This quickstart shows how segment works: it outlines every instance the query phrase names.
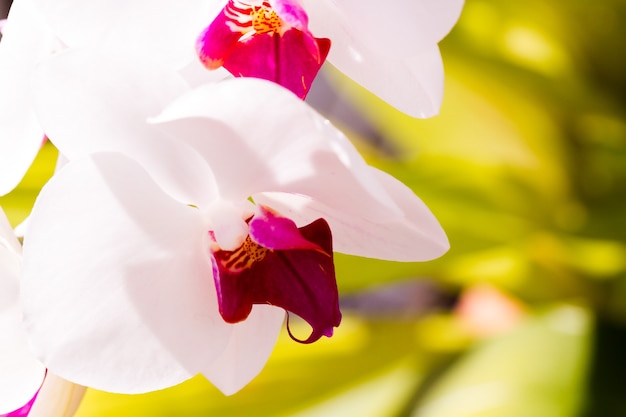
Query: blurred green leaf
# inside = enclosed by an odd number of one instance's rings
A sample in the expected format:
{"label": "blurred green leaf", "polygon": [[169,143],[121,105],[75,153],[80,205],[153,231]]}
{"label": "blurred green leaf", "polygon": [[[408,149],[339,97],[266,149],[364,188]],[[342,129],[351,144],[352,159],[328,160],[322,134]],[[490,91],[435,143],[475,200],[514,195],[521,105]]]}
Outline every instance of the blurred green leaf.
{"label": "blurred green leaf", "polygon": [[588,311],[574,306],[559,306],[531,319],[512,332],[487,341],[472,350],[449,369],[417,405],[411,417],[529,417],[574,417],[584,404],[585,379],[589,360],[592,328],[592,320]]}

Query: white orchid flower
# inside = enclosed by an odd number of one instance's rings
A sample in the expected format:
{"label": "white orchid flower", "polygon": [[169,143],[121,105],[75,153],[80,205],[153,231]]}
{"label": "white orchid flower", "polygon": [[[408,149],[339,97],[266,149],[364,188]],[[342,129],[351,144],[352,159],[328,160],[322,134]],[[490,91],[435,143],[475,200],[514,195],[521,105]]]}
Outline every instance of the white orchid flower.
{"label": "white orchid flower", "polygon": [[[24,245],[23,299],[26,327],[39,358],[54,373],[76,383],[114,392],[137,393],[168,387],[201,373],[228,395],[240,389],[261,370],[271,352],[286,311],[303,317],[312,327],[306,343],[331,334],[340,321],[332,251],[399,261],[420,261],[438,257],[448,249],[446,236],[430,211],[413,192],[393,178],[366,164],[347,138],[293,94],[267,81],[252,79],[234,79],[185,91],[175,75],[148,70],[124,57],[107,56],[105,66],[94,51],[73,50],[60,53],[40,68],[36,82],[38,116],[53,142],[70,161],[44,187],[33,209]],[[166,108],[148,124],[145,120],[159,108]],[[179,97],[166,107],[161,105],[169,96]],[[59,92],[65,92],[67,100],[57,101]]]}

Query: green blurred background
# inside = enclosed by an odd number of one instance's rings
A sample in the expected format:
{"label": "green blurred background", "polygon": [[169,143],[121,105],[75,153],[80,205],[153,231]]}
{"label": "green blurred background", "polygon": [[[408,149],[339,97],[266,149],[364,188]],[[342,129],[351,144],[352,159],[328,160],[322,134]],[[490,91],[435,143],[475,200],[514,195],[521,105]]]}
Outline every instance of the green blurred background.
{"label": "green blurred background", "polygon": [[[134,396],[118,395],[89,390],[78,412],[78,417],[113,416],[198,416],[521,417],[626,416],[626,100],[626,3],[622,0],[547,2],[542,1],[468,0],[459,24],[441,44],[446,72],[446,92],[440,116],[426,120],[413,119],[399,113],[329,68],[325,68],[326,81],[338,92],[338,103],[352,102],[354,115],[338,117],[328,105],[322,110],[351,136],[369,161],[409,184],[434,212],[449,235],[452,250],[439,260],[423,264],[383,262],[338,255],[338,279],[345,319],[334,337],[306,346],[296,344],[283,334],[270,360],[258,378],[236,395],[225,397],[201,377],[160,392]],[[19,188],[0,201],[15,225],[28,214],[39,187],[52,172],[56,151],[48,144]]]}

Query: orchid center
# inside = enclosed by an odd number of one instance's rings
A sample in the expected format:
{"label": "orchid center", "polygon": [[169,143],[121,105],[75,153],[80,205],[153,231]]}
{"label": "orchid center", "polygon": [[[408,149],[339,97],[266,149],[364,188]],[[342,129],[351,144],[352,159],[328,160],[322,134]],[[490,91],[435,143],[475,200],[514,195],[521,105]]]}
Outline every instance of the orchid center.
{"label": "orchid center", "polygon": [[207,69],[212,70],[223,67],[236,77],[254,77],[272,81],[290,90],[304,100],[314,79],[325,60],[330,48],[330,40],[323,38],[315,38],[308,28],[308,17],[302,7],[294,0],[281,0],[258,2],[230,0],[223,9],[197,39],[196,48],[199,58]]}
{"label": "orchid center", "polygon": [[304,343],[311,343],[323,336],[331,336],[341,320],[333,259],[331,230],[325,220],[320,219],[299,229],[292,220],[282,216],[265,206],[258,206],[258,210],[248,221],[249,233],[242,244],[234,250],[222,250],[214,240],[210,248],[214,279],[217,290],[220,315],[226,322],[235,323],[245,320],[255,304],[268,304],[283,308],[288,314],[293,313],[308,322],[312,329],[311,336],[301,341],[290,334],[294,340]]}
{"label": "orchid center", "polygon": [[283,26],[283,22],[276,12],[264,4],[264,5],[258,8],[254,8],[250,11],[250,15],[252,22],[252,26],[254,33],[259,34],[272,32],[273,33],[280,33]]}
{"label": "orchid center", "polygon": [[262,261],[270,250],[259,245],[251,240],[250,236],[247,236],[243,244],[237,249],[233,251],[223,251],[219,261],[222,268],[233,272],[240,273],[245,270],[253,267],[254,263]]}

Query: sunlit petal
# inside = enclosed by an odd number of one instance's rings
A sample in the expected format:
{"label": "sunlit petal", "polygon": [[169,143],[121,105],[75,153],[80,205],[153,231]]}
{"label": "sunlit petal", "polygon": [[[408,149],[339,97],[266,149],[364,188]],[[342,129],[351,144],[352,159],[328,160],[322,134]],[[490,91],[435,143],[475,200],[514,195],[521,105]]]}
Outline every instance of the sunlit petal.
{"label": "sunlit petal", "polygon": [[194,151],[174,142],[145,122],[147,117],[158,112],[169,102],[188,88],[184,80],[174,72],[143,60],[137,60],[124,54],[109,53],[106,60],[101,59],[100,51],[84,49],[75,49],[62,52],[50,59],[38,69],[34,83],[36,87],[35,103],[38,115],[50,139],[64,155],[71,159],[93,152],[104,151],[122,152],[133,157],[143,165],[165,190],[180,201],[197,205],[205,203],[212,195],[214,187],[210,170]]}
{"label": "sunlit petal", "polygon": [[390,0],[383,4],[379,2],[365,2],[357,0],[302,0],[309,15],[311,29],[319,36],[331,37],[333,41],[340,36],[330,36],[341,33],[343,37],[348,36],[354,39],[358,39],[360,43],[366,44],[381,57],[410,56],[425,48],[435,45],[450,31],[460,15],[465,0]]}
{"label": "sunlit petal", "polygon": [[217,357],[211,365],[203,370],[202,374],[227,395],[237,392],[259,373],[265,364],[273,349],[280,330],[283,324],[285,314],[283,309],[265,305],[255,305],[247,319],[242,322],[233,325],[233,331],[228,344],[221,355]]}
{"label": "sunlit petal", "polygon": [[327,220],[333,232],[333,243],[335,251],[359,256],[399,261],[425,261],[439,257],[448,250],[449,244],[445,234],[435,217],[419,198],[407,187],[389,175],[371,168],[373,177],[389,191],[403,212],[402,216],[389,215],[388,219],[383,221],[373,221],[348,215],[334,208],[330,202],[321,202],[302,196],[277,193],[266,193],[254,196],[257,203],[267,205],[279,211],[284,215],[294,220],[299,225],[307,224],[317,218],[323,218]]}
{"label": "sunlit petal", "polygon": [[312,29],[316,35],[330,38],[333,43],[328,59],[337,68],[351,78],[401,111],[416,117],[429,117],[438,113],[443,93],[443,68],[437,43],[451,28],[458,18],[463,4],[462,0],[443,1],[429,0],[410,1],[396,0],[391,5],[382,7],[379,3],[365,3],[352,0],[338,2],[323,0],[314,2],[307,0],[305,4],[309,13]]}
{"label": "sunlit petal", "polygon": [[153,390],[176,384],[194,375],[224,349],[231,331],[218,314],[210,263],[206,248],[205,222],[197,209],[177,202],[162,192],[140,166],[120,154],[98,154],[91,159],[71,161],[44,187],[33,210],[29,231],[24,247],[24,274],[22,291],[25,322],[33,345],[44,364],[54,373],[73,382],[109,391],[131,393]]}
{"label": "sunlit petal", "polygon": [[31,0],[14,1],[9,17],[3,28],[3,35],[0,47],[0,195],[6,194],[18,184],[29,167],[43,141],[44,135],[31,106],[30,77],[35,66],[54,49],[55,41],[53,35]]}
{"label": "sunlit petal", "polygon": [[45,373],[45,369],[28,348],[26,336],[21,324],[21,312],[19,302],[19,281],[20,255],[21,249],[2,210],[0,210],[0,334],[2,338],[0,345],[0,406],[0,415],[16,410],[29,402],[37,392],[43,380]]}
{"label": "sunlit petal", "polygon": [[148,57],[172,68],[180,68],[195,57],[193,48],[196,36],[205,25],[207,16],[214,16],[218,0],[187,0],[184,5],[175,2],[160,0],[95,0],[86,2],[81,0],[62,0],[58,1],[34,0],[40,8],[56,34],[68,47],[79,47],[88,45],[105,37],[112,43],[128,50],[133,50],[140,56]]}
{"label": "sunlit petal", "polygon": [[[180,140],[186,142],[203,155],[213,169],[221,192],[233,197],[244,198],[262,191],[281,191],[303,194],[326,201],[333,200],[333,206],[349,215],[361,216],[373,219],[382,219],[399,210],[384,188],[370,178],[371,174],[368,166],[347,138],[306,104],[290,93],[269,82],[253,79],[233,79],[195,89],[177,100],[153,121],[162,123],[170,121],[165,128]],[[202,130],[213,134],[198,135]]]}

